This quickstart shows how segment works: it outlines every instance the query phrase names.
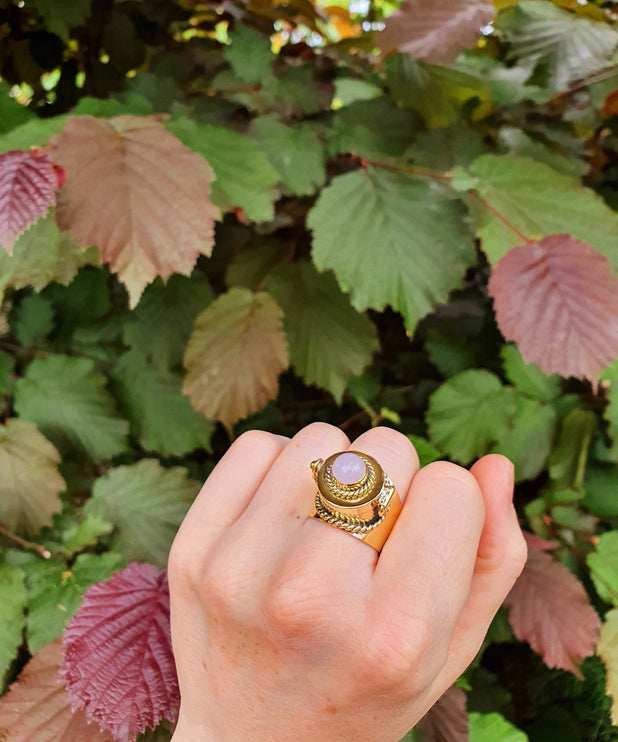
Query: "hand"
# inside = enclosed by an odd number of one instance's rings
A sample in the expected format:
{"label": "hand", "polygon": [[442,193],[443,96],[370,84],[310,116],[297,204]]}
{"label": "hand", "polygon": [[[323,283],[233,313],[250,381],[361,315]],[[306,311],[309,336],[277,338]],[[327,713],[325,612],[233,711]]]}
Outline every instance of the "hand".
{"label": "hand", "polygon": [[230,448],[206,482],[181,527],[171,551],[169,568],[172,614],[172,636],[182,700],[174,742],[309,741],[397,742],[467,667],[477,652],[493,617],[524,565],[526,549],[512,504],[513,468],[507,458],[495,455],[483,457],[470,472],[452,463],[436,462],[418,471],[418,458],[407,438],[389,428],[376,428],[360,436],[352,447],[374,457],[394,482],[405,505],[381,553],[344,532],[308,516],[316,490],[309,463],[351,446],[342,430],[316,422],[289,439],[257,431],[245,433]]}

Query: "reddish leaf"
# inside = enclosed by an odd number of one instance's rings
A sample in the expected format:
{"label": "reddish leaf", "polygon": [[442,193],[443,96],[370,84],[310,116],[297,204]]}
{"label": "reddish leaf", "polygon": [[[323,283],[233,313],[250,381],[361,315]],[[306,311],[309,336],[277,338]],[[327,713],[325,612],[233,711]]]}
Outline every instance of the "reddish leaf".
{"label": "reddish leaf", "polygon": [[24,152],[20,151],[10,151],[0,155],[0,243],[10,255],[15,241],[19,234],[45,214],[56,201],[55,191],[59,186],[59,176],[47,156],[39,151]]}
{"label": "reddish leaf", "polygon": [[209,166],[201,156],[185,147],[155,119],[124,115],[105,120],[88,116],[70,118],[63,132],[50,140],[54,160],[66,170],[66,182],[59,194],[57,216],[59,227],[70,231],[77,243],[82,246],[97,245],[104,259],[119,276],[129,291],[132,307],[136,304],[145,286],[158,275],[165,279],[173,273],[190,274],[200,252],[210,255],[214,241],[214,221],[220,213],[210,200],[210,184],[214,176]]}
{"label": "reddish leaf", "polygon": [[528,642],[534,651],[541,655],[548,667],[565,669],[579,676],[578,664],[584,657],[592,655],[599,637],[600,619],[593,607],[583,586],[566,567],[553,559],[551,555],[536,546],[536,540],[527,535],[528,559],[525,568],[506,599],[505,604],[509,610],[510,623],[515,635],[519,640]]}
{"label": "reddish leaf", "polygon": [[65,658],[61,669],[73,706],[84,709],[88,717],[110,731],[119,742],[129,742],[148,727],[155,728],[162,718],[174,721],[178,713],[179,692],[170,636],[168,575],[147,564],[132,564],[123,571],[117,573],[108,581],[94,585],[86,592],[82,606],[67,628],[64,637]]}
{"label": "reddish leaf", "polygon": [[483,0],[405,0],[401,7],[387,19],[384,31],[376,36],[376,42],[379,48],[386,52],[395,49],[434,64],[447,64],[455,60],[458,54],[476,43],[482,28],[490,22],[495,12],[493,6]]}
{"label": "reddish leaf", "polygon": [[469,738],[468,731],[468,717],[466,707],[466,696],[464,691],[452,685],[431,708],[415,727],[415,732],[418,732],[421,742],[468,742]]}
{"label": "reddish leaf", "polygon": [[113,742],[113,738],[109,732],[101,731],[96,725],[89,722],[83,711],[79,710],[73,712],[63,681],[59,678],[59,668],[63,655],[61,640],[57,640],[45,647],[34,656],[24,669],[18,679],[11,687],[7,695],[0,700],[0,739],[4,742]]}
{"label": "reddish leaf", "polygon": [[583,376],[596,383],[601,372],[618,354],[618,279],[612,276],[609,261],[590,245],[565,234],[558,234],[509,250],[497,263],[489,282],[489,292],[493,298],[498,325],[505,338],[516,342],[525,361],[536,363],[547,374],[557,372],[564,376]]}

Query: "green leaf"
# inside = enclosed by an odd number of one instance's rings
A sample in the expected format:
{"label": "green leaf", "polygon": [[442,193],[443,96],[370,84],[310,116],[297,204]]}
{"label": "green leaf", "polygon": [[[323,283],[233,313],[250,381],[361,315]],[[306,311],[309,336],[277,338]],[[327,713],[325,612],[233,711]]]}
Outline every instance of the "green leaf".
{"label": "green leaf", "polygon": [[307,116],[322,111],[330,111],[332,100],[332,87],[324,82],[316,72],[316,68],[309,65],[304,64],[297,66],[288,66],[278,75],[271,87],[265,79],[266,92],[271,104],[283,119],[300,118],[303,114]]}
{"label": "green leaf", "polygon": [[606,682],[607,694],[613,698],[611,713],[612,724],[618,725],[618,608],[608,612],[605,617],[605,621],[601,629],[598,650],[599,655],[603,660],[607,669]]}
{"label": "green leaf", "polygon": [[243,287],[252,290],[256,290],[270,272],[282,261],[282,245],[276,242],[266,242],[254,247],[248,246],[237,254],[229,264],[226,274],[226,284],[229,288],[234,287]]}
{"label": "green leaf", "polygon": [[26,602],[26,590],[24,582],[24,574],[22,570],[0,563],[0,688],[3,684],[3,680],[10,665],[17,655],[18,648],[22,642],[22,634],[25,621],[24,609]]}
{"label": "green leaf", "polygon": [[82,602],[83,594],[91,584],[108,579],[112,573],[122,568],[123,564],[120,554],[108,552],[100,555],[90,554],[80,554],[69,570],[64,562],[51,560],[34,562],[24,567],[28,589],[27,614],[27,633],[28,647],[33,654],[62,634],[66,625],[76,612]]}
{"label": "green leaf", "polygon": [[128,94],[122,99],[129,105],[135,107],[131,112],[141,116],[137,106],[144,106],[144,100],[148,105],[152,113],[166,113],[171,111],[183,98],[183,90],[172,76],[161,74],[156,74],[152,72],[139,71],[135,76],[126,80]]}
{"label": "green leaf", "polygon": [[15,244],[11,257],[4,250],[0,250],[0,293],[3,287],[11,286],[17,289],[32,285],[37,292],[53,281],[64,284],[70,283],[80,267],[86,264],[96,262],[98,258],[98,251],[93,248],[84,251],[76,245],[68,232],[58,230],[53,211],[51,211],[20,236]]}
{"label": "green leaf", "polygon": [[132,312],[129,321],[125,324],[124,337],[125,343],[135,350],[140,352],[159,370],[173,370],[181,365],[184,349],[191,333],[195,318],[213,300],[214,294],[208,280],[201,274],[196,272],[190,277],[172,275],[165,285],[159,277],[146,288],[138,304]]}
{"label": "green leaf", "polygon": [[582,488],[588,451],[593,432],[596,427],[596,418],[592,411],[577,408],[570,411],[563,421],[558,442],[552,451],[549,460],[549,472],[555,488],[564,488],[578,490]]}
{"label": "green leaf", "polygon": [[[511,224],[528,237],[536,239],[553,234],[568,234],[591,244],[609,259],[614,268],[618,268],[618,217],[593,190],[583,187],[571,177],[558,173],[548,166],[526,158],[515,158],[506,156],[484,155],[473,163],[469,172],[478,179],[477,192]],[[496,262],[511,248],[522,244],[522,239],[489,210],[485,209],[481,212],[479,233],[483,248],[491,262]]]}
{"label": "green leaf", "polygon": [[428,328],[425,345],[430,360],[443,375],[447,377],[453,376],[465,370],[476,366],[476,355],[474,349],[470,344],[469,339],[463,336],[450,337],[445,335],[436,328]]}
{"label": "green leaf", "polygon": [[204,124],[198,124],[187,118],[178,118],[167,123],[167,129],[186,146],[202,155],[213,169],[216,179],[213,188],[213,199],[218,206],[224,210],[236,207],[241,207],[250,219],[258,221],[268,221],[274,217],[273,196],[271,190],[278,180],[278,175],[254,140],[231,130]]}
{"label": "green leaf", "polygon": [[557,397],[561,392],[560,377],[556,374],[547,375],[534,363],[525,363],[517,346],[513,344],[508,344],[502,347],[501,353],[505,375],[518,391],[534,399],[542,401],[549,401]]}
{"label": "green leaf", "polygon": [[618,374],[613,374],[613,376],[605,381],[604,385],[606,389],[607,405],[604,411],[604,417],[608,424],[608,433],[612,441],[612,445],[610,449],[610,458],[614,461],[618,461]]}
{"label": "green leaf", "polygon": [[504,126],[499,133],[499,142],[508,150],[508,154],[515,157],[526,157],[545,164],[549,166],[558,172],[573,177],[581,177],[585,175],[590,165],[572,154],[568,157],[552,150],[544,144],[527,135],[524,131],[516,127]]}
{"label": "green leaf", "polygon": [[20,417],[36,424],[39,429],[62,449],[73,448],[88,455],[95,461],[108,459],[126,450],[127,444],[128,423],[117,416],[115,403],[105,388],[105,378],[97,373],[92,360],[51,355],[46,358],[36,358],[27,368],[25,376],[15,384],[15,407]]}
{"label": "green leaf", "polygon": [[536,400],[517,395],[515,399],[515,413],[509,422],[508,427],[500,436],[492,451],[507,456],[514,464],[516,481],[535,479],[544,469],[553,444],[556,429],[557,417],[555,410],[549,405],[545,405]]}
{"label": "green leaf", "polygon": [[16,308],[12,324],[12,330],[21,344],[25,347],[39,346],[54,328],[54,314],[51,302],[39,294],[34,293],[24,298]]}
{"label": "green leaf", "polygon": [[131,351],[120,358],[113,372],[117,396],[131,424],[132,433],[137,437],[145,450],[159,453],[165,456],[182,456],[196,449],[211,451],[210,439],[214,430],[214,423],[192,407],[188,398],[181,393],[182,377],[149,364],[140,352]]}
{"label": "green leaf", "polygon": [[334,115],[332,128],[327,133],[328,154],[353,153],[362,157],[379,159],[385,156],[400,156],[413,144],[415,132],[419,127],[420,123],[416,114],[412,111],[399,108],[388,96],[382,96],[373,100],[360,100],[337,110]]}
{"label": "green leaf", "polygon": [[47,30],[57,35],[64,40],[68,40],[71,29],[83,26],[90,15],[91,9],[91,0],[63,0],[61,4],[53,0],[27,0],[26,4],[34,6],[44,20]]}
{"label": "green leaf", "polygon": [[53,515],[62,509],[62,504],[58,495],[65,489],[65,483],[58,471],[60,456],[52,444],[31,423],[11,417],[4,425],[0,425],[0,520],[11,530],[35,533],[45,526],[51,525]]}
{"label": "green leaf", "polygon": [[310,195],[324,183],[326,175],[324,146],[311,126],[307,125],[292,127],[280,123],[276,116],[265,116],[255,119],[252,126],[261,147],[283,182],[294,195]]}
{"label": "green leaf", "polygon": [[271,50],[269,37],[247,26],[237,25],[231,35],[231,45],[225,48],[223,55],[237,77],[248,83],[259,83],[272,75],[272,68],[275,57]]}
{"label": "green leaf", "polygon": [[28,121],[0,136],[0,154],[12,150],[28,150],[32,147],[42,147],[46,146],[50,137],[62,131],[69,116],[62,116],[40,119],[42,118],[34,118]]}
{"label": "green leaf", "polygon": [[12,380],[15,361],[14,361],[13,357],[6,353],[0,351],[0,396],[8,393],[12,386]]}
{"label": "green leaf", "polygon": [[152,106],[146,98],[136,93],[129,93],[121,100],[113,98],[103,99],[99,98],[87,97],[81,98],[75,107],[71,112],[71,116],[77,116],[90,115],[99,118],[110,118],[114,116],[123,114],[140,115],[147,115],[152,114]]}
{"label": "green leaf", "polygon": [[475,185],[475,179],[463,170],[471,165],[473,161],[489,150],[481,134],[475,131],[454,125],[449,127],[431,130],[419,133],[416,137],[413,144],[407,150],[404,157],[411,158],[415,165],[445,172],[451,170],[451,187],[460,192],[468,190]]}
{"label": "green leaf", "polygon": [[469,714],[469,736],[470,742],[527,742],[528,738],[526,734],[511,724],[499,713],[491,713],[483,714],[476,712]]}
{"label": "green leaf", "polygon": [[308,225],[313,231],[313,259],[319,270],[332,269],[343,291],[350,293],[353,306],[360,310],[369,307],[380,310],[389,304],[403,314],[407,328],[412,331],[419,319],[447,300],[449,291],[461,285],[466,267],[474,260],[474,249],[464,220],[466,211],[447,189],[427,179],[371,168],[336,177],[330,186],[324,190],[308,217]]}
{"label": "green leaf", "polygon": [[267,287],[284,312],[284,324],[289,347],[290,361],[295,370],[310,384],[315,384],[330,391],[340,404],[348,380],[351,376],[360,374],[371,360],[372,353],[378,350],[377,333],[368,317],[355,311],[350,304],[348,297],[341,292],[332,273],[319,274],[309,262],[303,261],[280,266],[267,281]]}
{"label": "green leaf", "polygon": [[596,551],[587,555],[587,564],[591,571],[591,576],[599,596],[607,603],[618,606],[618,530],[613,530],[605,533],[600,536],[596,545]]}
{"label": "green leaf", "polygon": [[18,103],[14,98],[9,95],[9,91],[4,85],[0,84],[0,137],[6,133],[27,122],[33,118],[33,114],[25,106]]}
{"label": "green leaf", "polygon": [[109,275],[105,269],[86,268],[78,273],[68,286],[54,284],[46,288],[44,295],[52,301],[60,327],[59,334],[66,338],[70,337],[76,328],[89,325],[107,313],[110,307]]}
{"label": "green leaf", "polygon": [[383,94],[383,90],[375,84],[364,80],[352,78],[337,78],[335,81],[335,99],[340,107],[348,105],[355,102],[375,99]]}
{"label": "green leaf", "polygon": [[544,86],[554,92],[566,90],[571,83],[586,78],[611,65],[612,54],[618,44],[618,35],[613,28],[564,11],[549,3],[536,0],[522,0],[516,6],[509,8],[499,16],[496,26],[505,41],[511,45],[506,59],[517,62],[517,67],[526,69],[531,83]]}
{"label": "green leaf", "polygon": [[588,467],[584,484],[585,496],[581,504],[597,516],[618,518],[618,499],[617,494],[618,466],[608,466]]}
{"label": "green leaf", "polygon": [[499,379],[493,374],[484,370],[467,370],[450,379],[431,395],[426,416],[430,440],[453,459],[464,464],[487,453],[493,443],[500,439],[507,431],[509,422],[516,411],[516,396],[511,388],[502,386]]}
{"label": "green leaf", "polygon": [[114,523],[117,528],[115,547],[127,561],[147,561],[162,568],[166,565],[169,549],[181,522],[200,487],[199,482],[188,479],[186,469],[179,467],[165,469],[156,460],[144,459],[133,465],[114,468],[95,482],[91,498],[84,507],[85,514],[96,515]]}
{"label": "green leaf", "polygon": [[63,531],[62,536],[62,545],[65,552],[70,555],[77,553],[88,547],[96,545],[100,536],[107,535],[113,531],[113,525],[107,521],[99,517],[92,515],[86,515],[81,521],[72,525]]}
{"label": "green leaf", "polygon": [[126,349],[126,345],[122,342],[122,337],[129,321],[127,313],[111,314],[97,320],[92,324],[82,327],[75,328],[70,340],[71,349],[77,356],[84,356],[107,363],[114,363]]}
{"label": "green leaf", "polygon": [[428,441],[426,439],[416,435],[411,434],[407,434],[407,437],[414,446],[419,459],[420,468],[441,458],[442,456],[441,452],[437,449]]}
{"label": "green leaf", "polygon": [[492,111],[491,96],[486,82],[473,71],[455,66],[446,67],[429,65],[421,61],[417,61],[406,55],[399,54],[390,58],[386,63],[388,84],[392,95],[399,105],[415,109],[423,118],[430,129],[446,127],[459,121],[467,113],[474,111],[473,118],[480,118]]}

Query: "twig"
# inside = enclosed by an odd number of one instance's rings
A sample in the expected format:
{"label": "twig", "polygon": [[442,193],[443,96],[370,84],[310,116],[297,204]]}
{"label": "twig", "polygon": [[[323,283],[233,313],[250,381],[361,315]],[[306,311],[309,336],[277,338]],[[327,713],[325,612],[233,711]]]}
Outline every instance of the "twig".
{"label": "twig", "polygon": [[422,167],[384,163],[360,158],[360,162],[364,167],[369,166],[395,171],[425,176],[434,180],[446,183],[450,183],[452,176],[448,173],[437,171]]}
{"label": "twig", "polygon": [[[359,158],[363,167],[372,166],[389,170],[419,175],[444,183],[450,183],[452,179],[451,173],[436,171],[422,167],[385,163]],[[534,242],[507,220],[505,216],[498,211],[475,191],[471,189],[469,193],[475,198],[490,212],[527,244]]]}
{"label": "twig", "polygon": [[485,208],[497,218],[508,228],[516,234],[526,243],[529,244],[533,243],[534,241],[523,233],[506,219],[506,217],[489,204],[489,203],[474,190],[470,190],[469,193],[480,202],[483,206]]}
{"label": "twig", "polygon": [[0,522],[0,534],[13,541],[23,547],[23,548],[32,550],[38,553],[43,558],[48,560],[51,556],[51,552],[40,545],[26,540],[11,532]]}

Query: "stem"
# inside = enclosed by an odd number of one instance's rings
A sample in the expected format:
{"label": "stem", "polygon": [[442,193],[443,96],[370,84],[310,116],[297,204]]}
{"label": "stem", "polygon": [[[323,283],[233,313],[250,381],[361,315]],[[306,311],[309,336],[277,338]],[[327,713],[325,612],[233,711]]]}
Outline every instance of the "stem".
{"label": "stem", "polygon": [[529,244],[533,243],[534,241],[524,234],[512,224],[499,212],[475,191],[472,190],[468,192],[483,205],[484,209],[485,208],[497,218],[508,228],[516,234],[524,243]]}
{"label": "stem", "polygon": [[48,560],[51,556],[51,552],[40,545],[26,540],[11,532],[0,522],[0,534],[13,541],[23,547],[23,548],[32,550],[38,553],[43,558]]}
{"label": "stem", "polygon": [[369,165],[375,167],[394,171],[420,175],[445,183],[450,183],[451,179],[450,174],[422,167],[414,166],[399,165],[368,160],[361,158],[361,163],[365,166]]}
{"label": "stem", "polygon": [[555,96],[557,98],[564,97],[590,85],[603,81],[612,77],[616,74],[615,68],[610,67],[574,84],[565,91],[560,93]]}
{"label": "stem", "polygon": [[[400,165],[373,161],[360,158],[361,164],[365,167],[370,166],[394,171],[420,175],[444,183],[450,183],[452,178],[450,174],[421,167]],[[524,243],[529,244],[535,241],[524,234],[506,219],[504,215],[499,212],[474,190],[470,190],[469,193],[480,202],[483,207],[485,208],[504,224],[508,228],[516,234]]]}

